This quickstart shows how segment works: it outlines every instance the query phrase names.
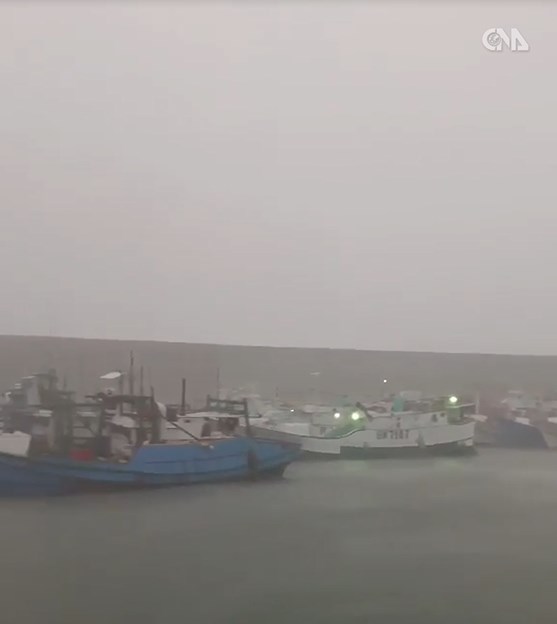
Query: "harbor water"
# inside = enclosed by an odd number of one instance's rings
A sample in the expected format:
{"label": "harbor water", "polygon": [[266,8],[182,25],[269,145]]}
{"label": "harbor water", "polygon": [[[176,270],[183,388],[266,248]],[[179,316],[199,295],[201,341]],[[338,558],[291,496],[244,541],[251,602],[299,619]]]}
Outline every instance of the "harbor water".
{"label": "harbor water", "polygon": [[430,624],[556,622],[557,596],[553,586],[557,560],[557,452],[486,449],[474,457],[357,461],[299,462],[287,469],[284,479],[272,482],[244,483],[35,500],[0,500],[1,622],[23,624],[172,624],[180,622],[223,624],[425,623]]}

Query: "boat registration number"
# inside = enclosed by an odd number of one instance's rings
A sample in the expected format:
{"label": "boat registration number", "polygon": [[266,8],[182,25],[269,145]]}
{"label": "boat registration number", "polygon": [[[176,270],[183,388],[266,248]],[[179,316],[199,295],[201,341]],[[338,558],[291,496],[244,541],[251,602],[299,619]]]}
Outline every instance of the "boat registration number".
{"label": "boat registration number", "polygon": [[377,439],[381,440],[384,439],[409,439],[409,430],[401,429],[395,429],[393,430],[389,430],[377,431]]}

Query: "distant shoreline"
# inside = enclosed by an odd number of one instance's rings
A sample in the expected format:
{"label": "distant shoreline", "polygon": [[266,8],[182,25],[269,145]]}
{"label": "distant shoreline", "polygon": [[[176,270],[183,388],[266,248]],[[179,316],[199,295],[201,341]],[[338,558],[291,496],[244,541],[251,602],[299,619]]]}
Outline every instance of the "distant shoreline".
{"label": "distant shoreline", "polygon": [[135,344],[154,344],[191,345],[214,348],[230,348],[296,350],[347,352],[358,352],[392,354],[447,355],[492,357],[545,358],[557,358],[557,354],[518,353],[510,352],[455,351],[419,350],[379,349],[351,347],[303,346],[260,344],[225,343],[209,342],[198,342],[189,340],[159,339],[124,338],[107,338],[55,335],[31,334],[0,334],[0,340],[4,338],[58,340],[134,343]]}
{"label": "distant shoreline", "polygon": [[345,395],[358,400],[376,399],[387,393],[403,390],[421,390],[428,393],[494,396],[515,389],[538,394],[553,394],[557,388],[557,356],[379,351],[343,349],[246,346],[135,340],[116,340],[69,337],[0,335],[0,390],[5,390],[24,376],[54,367],[77,395],[82,396],[99,388],[99,376],[113,369],[128,370],[130,350],[134,351],[136,367],[144,366],[146,388],[154,387],[157,397],[166,401],[178,401],[181,377],[186,377],[188,401],[193,405],[202,405],[207,394],[215,393],[217,388],[240,389],[271,398],[276,396],[288,400],[334,402]]}

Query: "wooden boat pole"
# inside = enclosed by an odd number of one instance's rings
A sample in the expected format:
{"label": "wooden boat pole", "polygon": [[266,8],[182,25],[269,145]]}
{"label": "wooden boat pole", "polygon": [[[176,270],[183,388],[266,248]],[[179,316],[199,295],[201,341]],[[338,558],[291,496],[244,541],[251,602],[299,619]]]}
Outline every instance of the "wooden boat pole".
{"label": "wooden boat pole", "polygon": [[186,379],[182,377],[182,383],[181,400],[180,415],[185,417],[186,413]]}
{"label": "wooden boat pole", "polygon": [[98,456],[102,454],[103,450],[103,439],[104,431],[106,423],[106,411],[105,402],[102,398],[100,405],[100,410],[97,424],[98,428],[97,429],[95,445],[96,449],[96,455]]}
{"label": "wooden boat pole", "polygon": [[134,350],[130,351],[130,356],[129,373],[128,378],[129,392],[130,396],[134,396],[134,355],[133,351]]}
{"label": "wooden boat pole", "polygon": [[[151,385],[150,389],[151,419],[152,419],[151,426],[151,443],[159,443],[161,438],[161,432],[160,421],[163,417],[163,413],[159,410],[155,400],[154,389]],[[155,418],[156,413],[159,415],[160,419]]]}

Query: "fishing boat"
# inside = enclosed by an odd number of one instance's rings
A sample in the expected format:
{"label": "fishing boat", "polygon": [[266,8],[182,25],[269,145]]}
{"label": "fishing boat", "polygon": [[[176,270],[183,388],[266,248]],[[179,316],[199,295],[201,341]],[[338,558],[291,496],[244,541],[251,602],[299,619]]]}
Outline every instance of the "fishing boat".
{"label": "fishing boat", "polygon": [[[282,475],[287,465],[298,456],[299,446],[295,443],[256,438],[248,427],[247,435],[217,432],[207,437],[195,435],[176,422],[171,425],[181,430],[181,439],[166,439],[164,435],[168,421],[163,406],[151,396],[99,392],[84,403],[51,403],[48,418],[42,405],[37,405],[36,415],[49,419],[39,434],[35,432],[10,431],[0,435],[0,495],[33,495],[64,494],[103,489],[121,489],[172,486]],[[74,436],[76,422],[83,423],[79,410],[97,414],[89,437],[76,440]],[[245,404],[242,411],[236,406],[237,418],[247,418]],[[27,403],[26,410],[32,410],[34,405]]]}
{"label": "fishing boat", "polygon": [[484,445],[511,448],[540,449],[548,449],[557,448],[557,412],[555,401],[537,399],[529,396],[520,391],[510,391],[506,397],[496,404],[487,404],[481,407],[473,417],[476,421],[476,428],[477,444]]}
{"label": "fishing boat", "polygon": [[[490,415],[476,414],[472,416],[476,422],[476,443],[480,445],[510,448],[522,448],[541,449],[549,447],[542,423],[538,423],[525,416],[519,414],[499,415]],[[551,432],[548,431],[547,438],[551,438]]]}
{"label": "fishing boat", "polygon": [[474,410],[472,404],[459,404],[455,397],[437,400],[405,401],[403,396],[391,402],[384,401],[368,406],[358,403],[350,407],[333,408],[328,415],[321,413],[319,421],[291,423],[285,422],[262,421],[258,423],[252,420],[251,426],[255,434],[283,441],[300,443],[303,455],[317,457],[341,457],[364,458],[378,456],[411,455],[428,453],[441,454],[458,454],[474,452],[474,420],[467,415]]}

